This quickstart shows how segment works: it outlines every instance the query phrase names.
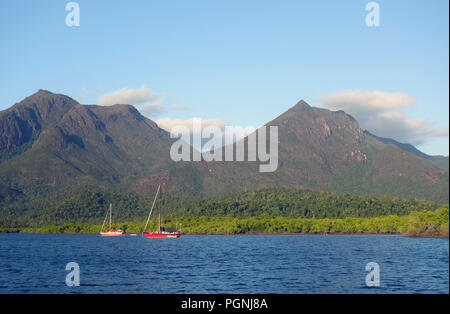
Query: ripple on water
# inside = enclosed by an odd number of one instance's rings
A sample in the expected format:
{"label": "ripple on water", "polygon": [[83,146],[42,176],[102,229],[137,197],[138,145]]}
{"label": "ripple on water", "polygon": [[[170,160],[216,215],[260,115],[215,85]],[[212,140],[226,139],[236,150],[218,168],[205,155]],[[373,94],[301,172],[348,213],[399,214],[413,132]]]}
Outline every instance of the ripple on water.
{"label": "ripple on water", "polygon": [[[0,293],[449,293],[449,262],[448,239],[426,239],[389,236],[183,236],[179,239],[168,241],[153,241],[145,238],[127,237],[106,239],[95,235],[46,235],[0,234]],[[69,262],[76,262],[80,265],[81,277],[81,287],[69,287],[65,286],[65,265]],[[381,287],[366,287],[365,282],[365,267],[368,262],[377,262],[380,266]]]}

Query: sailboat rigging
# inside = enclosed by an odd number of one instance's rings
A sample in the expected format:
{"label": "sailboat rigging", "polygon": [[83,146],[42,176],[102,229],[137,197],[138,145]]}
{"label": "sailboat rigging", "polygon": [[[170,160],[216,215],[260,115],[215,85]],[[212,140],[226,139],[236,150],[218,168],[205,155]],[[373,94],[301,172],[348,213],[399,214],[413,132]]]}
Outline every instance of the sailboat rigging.
{"label": "sailboat rigging", "polygon": [[123,236],[125,235],[124,231],[123,231],[119,229],[117,230],[112,228],[112,204],[110,204],[109,209],[109,229],[107,232],[103,232],[103,228],[105,224],[106,220],[108,216],[108,211],[105,216],[105,217],[100,233],[101,236]]}
{"label": "sailboat rigging", "polygon": [[156,194],[151,208],[142,234],[147,238],[178,238],[182,235],[181,234],[180,230],[174,230],[163,227],[161,221],[161,213],[162,207],[161,202],[161,198],[159,198],[159,205],[158,230],[155,232],[146,232],[147,227],[153,211],[155,205],[161,190],[161,185],[159,185]]}

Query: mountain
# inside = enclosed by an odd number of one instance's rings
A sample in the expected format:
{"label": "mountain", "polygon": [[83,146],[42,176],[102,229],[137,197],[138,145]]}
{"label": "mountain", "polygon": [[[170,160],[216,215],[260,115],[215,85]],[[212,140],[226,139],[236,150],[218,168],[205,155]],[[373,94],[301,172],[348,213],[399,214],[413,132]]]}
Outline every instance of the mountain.
{"label": "mountain", "polygon": [[54,94],[41,90],[6,110],[0,112],[0,190],[4,198],[13,199],[22,198],[26,200],[57,198],[81,188],[99,187],[104,188],[120,188],[136,178],[151,173],[161,171],[173,165],[169,155],[171,140],[168,134],[157,126],[154,122],[142,116],[134,107],[127,105],[116,105],[108,107],[93,106],[83,106],[67,96]]}
{"label": "mountain", "polygon": [[416,155],[430,162],[439,168],[449,173],[449,156],[434,155],[428,155],[419,150],[412,145],[405,143],[401,143],[393,139],[379,137],[367,131],[363,131],[367,134],[373,137],[386,144],[391,144],[401,149]]}
{"label": "mountain", "polygon": [[277,171],[270,173],[262,173],[258,171],[259,162],[184,162],[174,163],[169,156],[170,148],[173,142],[168,133],[140,114],[134,107],[127,105],[101,106],[80,104],[69,97],[41,90],[8,109],[0,112],[0,205],[6,216],[12,216],[23,210],[31,212],[58,207],[64,200],[80,194],[95,195],[95,191],[107,191],[111,193],[130,193],[144,197],[152,196],[159,183],[164,182],[164,191],[177,196],[208,196],[248,190],[257,188],[288,187],[348,193],[382,195],[430,200],[442,203],[448,203],[448,173],[416,154],[361,130],[357,121],[343,111],[332,111],[312,107],[302,101],[266,125],[279,127],[279,158]]}
{"label": "mountain", "polygon": [[[354,118],[342,111],[335,112],[309,106],[304,100],[300,102],[271,122],[266,126],[279,126],[279,162],[277,171],[270,173],[259,173],[258,168],[259,162],[182,162],[167,170],[164,175],[167,180],[167,189],[172,192],[180,191],[179,185],[184,186],[181,190],[187,193],[206,195],[222,194],[258,188],[276,187],[280,186],[321,190],[346,193],[383,195],[430,200],[444,203],[448,202],[448,174],[428,161],[398,147],[382,141],[362,130]],[[156,188],[155,184],[158,180],[159,174],[154,174],[138,180],[133,189],[141,193]],[[249,139],[243,139],[245,145]]]}
{"label": "mountain", "polygon": [[447,172],[449,172],[449,156],[435,155],[433,156],[429,156],[428,160],[433,164],[439,168]]}
{"label": "mountain", "polygon": [[360,194],[373,194],[437,200],[448,202],[448,174],[408,152],[380,141],[364,132],[354,118],[342,111],[335,112],[309,106],[305,101],[301,101],[292,108],[267,124],[267,126],[279,126],[279,169],[275,173],[268,175],[273,177],[275,186],[279,184],[304,188],[310,188],[338,192],[348,192]]}
{"label": "mountain", "polygon": [[448,175],[428,162],[406,151],[380,141],[376,138],[365,133],[354,118],[342,111],[333,111],[311,107],[306,102],[302,101],[268,125],[279,125],[280,149],[280,159],[283,163],[280,168],[279,174],[290,176],[295,180],[300,177],[303,182],[314,188],[342,192],[385,194],[393,196],[440,199],[444,201],[448,200]]}

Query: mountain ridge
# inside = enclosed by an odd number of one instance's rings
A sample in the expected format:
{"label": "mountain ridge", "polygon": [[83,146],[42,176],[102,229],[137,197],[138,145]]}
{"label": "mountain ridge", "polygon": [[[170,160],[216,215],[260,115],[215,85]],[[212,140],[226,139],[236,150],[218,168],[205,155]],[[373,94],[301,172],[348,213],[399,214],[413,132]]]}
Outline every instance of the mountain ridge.
{"label": "mountain ridge", "polygon": [[391,144],[403,150],[407,151],[424,159],[429,161],[439,168],[448,172],[449,172],[449,156],[435,155],[429,155],[421,151],[412,145],[407,143],[402,143],[390,138],[385,138],[377,136],[373,134],[366,130],[364,132],[374,137],[378,140],[386,144]]}
{"label": "mountain ridge", "polygon": [[[385,195],[402,197],[438,200],[442,202],[448,202],[448,174],[425,160],[391,145],[386,144],[365,133],[354,118],[342,111],[330,111],[326,109],[316,108],[301,102],[266,124],[266,126],[279,126],[279,164],[276,172],[262,174],[258,172],[258,162],[235,162],[179,163],[164,175],[170,178],[167,189],[174,192],[179,181],[175,173],[188,174],[195,178],[196,189],[210,195],[207,190],[212,190],[216,193],[227,193],[250,189],[282,186],[330,191],[332,192]],[[158,175],[140,179],[135,189],[143,194],[145,190],[157,188],[150,183],[158,180]],[[242,140],[245,146],[247,139]]]}
{"label": "mountain ridge", "polygon": [[389,143],[385,143],[362,129],[354,118],[342,111],[333,111],[312,107],[302,100],[266,125],[279,127],[279,166],[274,173],[258,173],[259,162],[172,162],[169,153],[173,139],[153,121],[145,117],[133,106],[120,104],[111,106],[82,105],[67,96],[41,90],[0,113],[0,206],[11,208],[33,203],[33,208],[41,208],[74,194],[93,189],[114,190],[142,195],[151,195],[162,181],[167,192],[186,197],[224,194],[251,189],[283,186],[293,188],[322,190],[331,192],[384,195],[430,200],[444,203],[448,203],[448,174],[423,158]]}

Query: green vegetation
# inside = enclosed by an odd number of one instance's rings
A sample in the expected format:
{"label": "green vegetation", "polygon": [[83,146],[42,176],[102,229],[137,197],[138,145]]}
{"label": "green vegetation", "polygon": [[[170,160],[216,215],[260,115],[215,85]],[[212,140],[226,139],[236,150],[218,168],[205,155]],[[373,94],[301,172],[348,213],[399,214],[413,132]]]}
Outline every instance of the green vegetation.
{"label": "green vegetation", "polygon": [[[164,194],[162,204],[164,209],[163,214],[167,216],[201,216],[212,217],[221,216],[240,218],[266,215],[270,217],[303,218],[325,218],[372,217],[392,215],[402,216],[407,215],[413,211],[436,210],[440,206],[434,202],[384,197],[364,196],[349,194],[342,194],[318,191],[279,188],[277,189],[264,189],[208,198],[178,198],[168,194]],[[54,205],[37,202],[32,206],[28,203],[16,205],[15,207],[0,207],[0,227],[42,227],[46,225],[60,225],[78,223],[93,225],[102,223],[104,217],[110,203],[113,204],[113,220],[139,222],[146,219],[154,196],[141,196],[117,192],[85,191],[80,192],[70,195],[63,201]]]}
{"label": "green vegetation", "polygon": [[264,214],[277,217],[306,218],[332,218],[355,217],[372,217],[390,215],[406,215],[413,211],[432,210],[439,208],[438,204],[427,201],[420,201],[413,199],[404,199],[384,197],[378,198],[372,195],[362,196],[347,193],[343,194],[320,191],[281,188],[277,189],[263,189],[206,199],[194,199],[187,202],[173,202],[172,206],[178,214],[182,212],[180,206],[184,207],[184,213],[199,216],[213,216],[222,215],[238,217],[258,216]]}
{"label": "green vegetation", "polygon": [[[414,236],[448,236],[449,220],[449,205],[442,207],[434,202],[409,199],[342,194],[319,191],[280,188],[276,189],[263,189],[207,198],[181,198],[165,193],[162,200],[165,227],[172,228],[181,223],[183,233],[192,234],[241,234],[264,233],[293,233],[304,234],[345,233],[403,234]],[[80,190],[80,193],[70,194],[64,201],[51,206],[37,202],[30,208],[28,203],[11,208],[0,207],[0,232],[53,233],[98,233],[110,203],[113,203],[113,220],[118,223],[114,227],[122,229],[129,233],[141,233],[154,196],[142,196],[114,191],[104,192],[93,190]],[[150,230],[156,230],[157,220],[151,220]]]}
{"label": "green vegetation", "polygon": [[[435,211],[425,211],[413,212],[406,216],[400,216],[392,215],[380,217],[362,218],[353,217],[343,218],[306,219],[302,218],[276,217],[265,215],[251,217],[209,216],[190,216],[168,217],[164,218],[163,222],[166,227],[173,228],[182,223],[182,233],[187,234],[247,234],[262,233],[281,234],[285,233],[308,234],[326,234],[335,233],[352,234],[356,233],[379,234],[401,234],[411,236],[423,236],[448,237],[449,231],[449,206],[447,205]],[[102,225],[67,224],[58,226],[53,225],[39,228],[0,228],[0,232],[49,233],[98,233]],[[116,224],[114,227],[122,229],[129,233],[140,233],[144,226],[144,222],[125,222]],[[149,225],[149,230],[156,230],[157,222],[154,218]]]}
{"label": "green vegetation", "polygon": [[436,166],[441,169],[447,172],[449,172],[449,156],[430,156],[428,160]]}

